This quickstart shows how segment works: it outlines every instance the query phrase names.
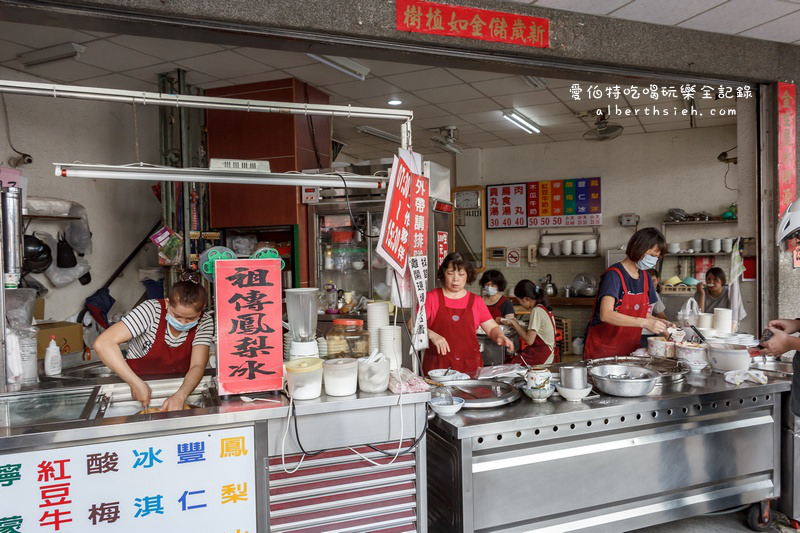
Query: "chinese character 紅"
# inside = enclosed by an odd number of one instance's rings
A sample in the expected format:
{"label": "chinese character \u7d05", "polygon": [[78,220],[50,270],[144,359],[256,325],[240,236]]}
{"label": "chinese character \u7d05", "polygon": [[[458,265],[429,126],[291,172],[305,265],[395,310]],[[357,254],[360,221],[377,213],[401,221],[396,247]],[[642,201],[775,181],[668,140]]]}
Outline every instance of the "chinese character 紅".
{"label": "chinese character \u7d05", "polygon": [[[38,481],[43,481],[48,482],[54,480],[60,480],[69,479],[72,477],[65,474],[65,464],[69,462],[69,459],[61,459],[63,460],[51,461],[42,461],[38,466]],[[57,474],[55,465],[57,465],[58,472]]]}

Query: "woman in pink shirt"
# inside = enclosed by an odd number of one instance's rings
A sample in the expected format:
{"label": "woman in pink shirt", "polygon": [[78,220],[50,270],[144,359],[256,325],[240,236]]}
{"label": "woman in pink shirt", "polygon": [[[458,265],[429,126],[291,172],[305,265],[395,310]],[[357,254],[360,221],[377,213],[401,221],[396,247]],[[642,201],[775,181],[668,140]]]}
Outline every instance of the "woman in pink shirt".
{"label": "woman in pink shirt", "polygon": [[483,365],[476,334],[477,328],[481,327],[494,342],[513,351],[513,344],[503,333],[502,329],[493,319],[486,305],[480,297],[467,291],[464,286],[475,281],[476,276],[473,268],[459,252],[447,254],[438,270],[437,276],[442,286],[427,293],[425,305],[428,327],[428,335],[431,345],[426,351],[423,362],[423,371],[427,374],[430,370],[440,368],[450,368],[461,372],[472,373]]}

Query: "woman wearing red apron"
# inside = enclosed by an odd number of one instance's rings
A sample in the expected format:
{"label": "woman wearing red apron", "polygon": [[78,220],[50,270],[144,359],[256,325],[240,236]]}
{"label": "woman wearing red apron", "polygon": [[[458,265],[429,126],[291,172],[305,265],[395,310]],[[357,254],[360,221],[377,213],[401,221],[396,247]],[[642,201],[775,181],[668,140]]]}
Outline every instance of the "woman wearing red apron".
{"label": "woman wearing red apron", "polygon": [[503,334],[502,329],[492,318],[486,306],[480,298],[464,289],[467,284],[475,281],[475,271],[459,252],[446,255],[436,275],[443,287],[429,291],[426,297],[425,307],[428,323],[429,348],[425,352],[423,363],[423,371],[426,375],[431,369],[448,368],[461,372],[472,373],[483,365],[476,334],[477,328],[481,327],[493,341],[513,350],[513,343]]}
{"label": "woman wearing red apron", "polygon": [[498,323],[502,323],[502,319],[514,319],[514,306],[510,299],[503,294],[507,286],[507,283],[502,273],[497,270],[491,269],[484,272],[479,281],[481,287],[482,299],[487,306],[491,315]]}
{"label": "woman wearing red apron", "polygon": [[[150,386],[139,376],[159,376],[171,374],[184,374],[183,383],[173,395],[165,400],[160,411],[181,410],[186,399],[201,380],[209,357],[209,347],[213,339],[214,327],[212,317],[202,312],[207,298],[205,289],[193,281],[182,281],[172,286],[169,299],[147,300],[133,309],[118,322],[112,325],[99,336],[93,346],[101,360],[129,385],[134,399],[140,401],[145,409],[149,406],[151,394]],[[127,355],[123,356],[119,345],[128,341]]]}
{"label": "woman wearing red apron", "polygon": [[527,328],[522,326],[515,318],[503,321],[516,329],[521,340],[524,340],[527,346],[511,358],[508,363],[526,364],[531,366],[558,362],[559,356],[556,345],[557,335],[554,318],[548,307],[547,298],[542,289],[529,280],[522,280],[514,287],[514,294],[524,308],[531,311]]}
{"label": "woman wearing red apron", "polygon": [[584,349],[584,359],[592,359],[620,355],[627,355],[639,348],[641,329],[645,328],[657,334],[662,333],[671,324],[648,313],[649,305],[656,302],[657,298],[655,290],[646,271],[655,266],[666,247],[664,236],[656,228],[643,228],[635,233],[628,242],[624,260],[609,267],[603,275],[595,304],[591,321],[587,331]]}

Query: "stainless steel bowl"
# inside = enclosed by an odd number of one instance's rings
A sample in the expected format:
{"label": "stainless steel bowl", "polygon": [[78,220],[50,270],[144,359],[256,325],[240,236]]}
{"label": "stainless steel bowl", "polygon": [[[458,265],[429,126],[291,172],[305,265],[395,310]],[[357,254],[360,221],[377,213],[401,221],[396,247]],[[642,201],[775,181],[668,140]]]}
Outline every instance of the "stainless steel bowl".
{"label": "stainless steel bowl", "polygon": [[657,379],[662,376],[659,372],[639,366],[614,364],[595,365],[589,371],[595,385],[600,391],[610,395],[625,397],[634,397],[647,395],[653,390]]}

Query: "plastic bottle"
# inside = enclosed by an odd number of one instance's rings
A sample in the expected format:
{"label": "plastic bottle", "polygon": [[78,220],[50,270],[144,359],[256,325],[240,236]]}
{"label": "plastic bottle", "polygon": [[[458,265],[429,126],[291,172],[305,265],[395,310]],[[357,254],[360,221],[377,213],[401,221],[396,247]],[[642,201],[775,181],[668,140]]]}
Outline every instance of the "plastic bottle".
{"label": "plastic bottle", "polygon": [[324,270],[333,270],[334,266],[333,251],[330,245],[327,245],[324,251]]}
{"label": "plastic bottle", "polygon": [[51,335],[49,344],[46,349],[44,361],[44,368],[46,376],[53,376],[60,375],[62,371],[62,365],[60,349],[56,343],[54,335]]}

